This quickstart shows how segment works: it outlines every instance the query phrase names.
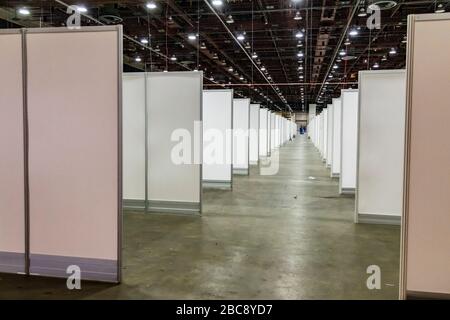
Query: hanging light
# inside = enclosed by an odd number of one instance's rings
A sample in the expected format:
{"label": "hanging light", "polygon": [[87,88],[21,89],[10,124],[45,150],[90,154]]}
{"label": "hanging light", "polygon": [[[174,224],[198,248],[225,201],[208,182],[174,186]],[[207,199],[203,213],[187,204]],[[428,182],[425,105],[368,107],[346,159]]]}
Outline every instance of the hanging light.
{"label": "hanging light", "polygon": [[261,71],[265,71],[266,70],[265,66],[262,66],[261,69]]}
{"label": "hanging light", "polygon": [[338,69],[338,65],[335,64],[333,67],[333,69]]}
{"label": "hanging light", "polygon": [[88,11],[86,7],[82,6],[76,6],[76,11],[80,12],[81,13],[86,13]]}
{"label": "hanging light", "polygon": [[373,68],[379,68],[379,64],[377,63],[376,62],[373,66]]}
{"label": "hanging light", "polygon": [[298,52],[300,53],[297,53],[298,58],[299,57],[303,57],[304,56],[303,52]]}
{"label": "hanging light", "polygon": [[174,55],[172,55],[170,59],[172,61],[176,61],[177,59],[178,58]]}
{"label": "hanging light", "polygon": [[139,57],[136,57],[135,60],[136,62],[140,62],[143,60]]}
{"label": "hanging light", "polygon": [[443,4],[439,3],[441,4],[438,4],[435,10],[435,13],[443,13],[445,12],[445,8],[444,8]]}
{"label": "hanging light", "polygon": [[150,3],[149,1],[146,5],[146,6],[148,9],[152,10],[157,8],[156,4],[152,1]]}
{"label": "hanging light", "polygon": [[352,29],[349,33],[350,36],[354,36],[358,35],[358,31],[356,29]]}
{"label": "hanging light", "polygon": [[253,60],[254,59],[258,58],[258,56],[256,52],[255,51],[252,55]]}
{"label": "hanging light", "polygon": [[235,23],[234,22],[234,20],[232,16],[232,15],[229,15],[226,20],[226,23],[231,24]]}
{"label": "hanging light", "polygon": [[349,45],[352,43],[350,41],[348,37],[344,43],[344,45],[348,46]]}
{"label": "hanging light", "polygon": [[339,53],[340,56],[345,56],[346,54],[345,50],[343,48]]}
{"label": "hanging light", "polygon": [[297,11],[294,17],[294,20],[298,20],[296,21],[301,20],[302,20],[302,15],[301,17],[300,11]]}
{"label": "hanging light", "polygon": [[234,69],[231,67],[229,67],[228,71],[231,72],[233,72]]}
{"label": "hanging light", "polygon": [[366,17],[367,15],[366,11],[364,7],[361,7],[358,14],[359,17]]}
{"label": "hanging light", "polygon": [[389,52],[390,55],[395,55],[397,52],[395,48],[391,48],[391,50]]}
{"label": "hanging light", "polygon": [[221,6],[223,5],[223,1],[221,0],[213,0],[212,3],[214,6]]}
{"label": "hanging light", "polygon": [[237,38],[239,41],[243,41],[245,38],[244,34],[238,34]]}
{"label": "hanging light", "polygon": [[24,15],[30,15],[31,13],[29,9],[25,8],[20,8],[18,11],[19,14]]}
{"label": "hanging light", "polygon": [[204,49],[202,50],[206,49],[206,45],[203,41],[200,46],[200,49]]}
{"label": "hanging light", "polygon": [[302,32],[300,31],[298,31],[295,35],[296,38],[302,38],[304,36]]}
{"label": "hanging light", "polygon": [[148,39],[144,38],[143,38],[139,41],[143,44],[148,44],[149,43]]}
{"label": "hanging light", "polygon": [[189,34],[188,37],[189,40],[196,40],[197,38],[198,37],[194,34]]}

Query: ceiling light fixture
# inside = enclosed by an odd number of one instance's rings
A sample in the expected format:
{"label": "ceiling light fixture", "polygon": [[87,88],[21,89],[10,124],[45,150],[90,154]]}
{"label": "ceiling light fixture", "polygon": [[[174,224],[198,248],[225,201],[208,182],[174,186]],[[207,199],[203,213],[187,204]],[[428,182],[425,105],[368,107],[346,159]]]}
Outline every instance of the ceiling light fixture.
{"label": "ceiling light fixture", "polygon": [[221,6],[223,5],[223,1],[221,0],[213,0],[212,3],[212,5],[217,6]]}
{"label": "ceiling light fixture", "polygon": [[194,34],[189,34],[188,37],[189,40],[196,40],[197,38],[198,37]]}
{"label": "ceiling light fixture", "polygon": [[18,11],[19,14],[24,15],[30,15],[30,13],[31,13],[29,9],[25,8],[20,8]]}
{"label": "ceiling light fixture", "polygon": [[244,34],[239,34],[237,37],[237,38],[239,41],[243,41],[245,38]]}
{"label": "ceiling light fixture", "polygon": [[172,55],[170,59],[172,61],[176,61],[177,59],[178,58],[174,55]]}
{"label": "ceiling light fixture", "polygon": [[366,11],[364,7],[361,7],[358,14],[358,17],[366,17],[367,15]]}
{"label": "ceiling light fixture", "polygon": [[253,60],[254,59],[258,58],[258,56],[255,51],[252,55]]}
{"label": "ceiling light fixture", "polygon": [[358,35],[358,31],[356,29],[352,29],[349,33],[350,36],[354,36]]}
{"label": "ceiling light fixture", "polygon": [[373,68],[379,68],[379,64],[377,63],[376,62],[373,66]]}
{"label": "ceiling light fixture", "polygon": [[148,9],[152,10],[157,8],[156,4],[152,1],[150,3],[149,1],[146,5],[146,6]]}
{"label": "ceiling light fixture", "polygon": [[143,44],[147,44],[150,42],[145,38],[143,38],[139,41]]}
{"label": "ceiling light fixture", "polygon": [[391,48],[391,50],[389,52],[390,55],[395,55],[397,52],[395,48]]}
{"label": "ceiling light fixture", "polygon": [[438,4],[435,10],[435,13],[443,13],[445,12],[445,8],[444,8],[443,4]]}
{"label": "ceiling light fixture", "polygon": [[340,56],[345,56],[346,54],[345,50],[342,49],[339,53]]}
{"label": "ceiling light fixture", "polygon": [[298,31],[295,35],[296,38],[302,38],[304,36],[302,32],[300,31]]}
{"label": "ceiling light fixture", "polygon": [[143,60],[139,57],[136,57],[135,60],[136,62],[140,62]]}
{"label": "ceiling light fixture", "polygon": [[294,20],[298,20],[296,21],[302,20],[302,15],[301,17],[300,11],[297,11],[294,17]]}
{"label": "ceiling light fixture", "polygon": [[348,46],[349,45],[352,43],[350,41],[348,37],[344,43],[344,45]]}
{"label": "ceiling light fixture", "polygon": [[229,15],[226,20],[226,23],[231,24],[235,23],[234,22],[234,20],[232,16],[232,15]]}

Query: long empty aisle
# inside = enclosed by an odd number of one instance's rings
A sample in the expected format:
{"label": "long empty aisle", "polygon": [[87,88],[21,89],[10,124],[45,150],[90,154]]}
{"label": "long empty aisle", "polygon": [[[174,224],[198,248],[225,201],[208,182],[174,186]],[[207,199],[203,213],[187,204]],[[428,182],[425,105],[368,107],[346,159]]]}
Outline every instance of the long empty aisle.
{"label": "long empty aisle", "polygon": [[[131,213],[125,214],[123,284],[115,286],[95,283],[82,282],[82,290],[66,290],[65,280],[17,277],[13,275],[0,275],[0,298],[79,298],[222,299],[327,299],[347,298],[370,299],[379,298],[398,299],[399,227],[375,225],[354,225],[353,220],[354,198],[339,196],[337,180],[332,180],[311,143],[302,136],[280,148],[280,169],[277,175],[261,176],[257,167],[253,168],[250,176],[234,177],[234,191],[205,190],[204,195],[204,217]],[[369,290],[366,286],[366,268],[370,265],[378,265],[381,269],[381,290]]]}

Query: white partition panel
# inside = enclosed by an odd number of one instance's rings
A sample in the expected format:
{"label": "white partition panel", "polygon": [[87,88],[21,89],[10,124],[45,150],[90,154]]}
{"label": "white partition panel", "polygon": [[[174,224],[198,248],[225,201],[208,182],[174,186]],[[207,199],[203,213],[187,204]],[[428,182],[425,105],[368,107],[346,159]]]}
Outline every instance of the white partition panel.
{"label": "white partition panel", "polygon": [[358,90],[354,89],[345,89],[341,91],[342,106],[341,113],[341,171],[339,183],[339,190],[341,194],[346,193],[355,194],[356,183],[357,161],[358,122]]}
{"label": "white partition panel", "polygon": [[250,117],[250,99],[234,99],[233,104],[233,174],[248,175],[249,173],[249,139]]}
{"label": "white partition panel", "polygon": [[318,143],[318,147],[321,157],[323,156],[324,144],[324,111],[322,111],[319,115],[319,122]]}
{"label": "white partition panel", "polygon": [[124,73],[123,76],[123,187],[124,207],[131,209],[141,209],[145,207],[146,173],[146,125],[145,121],[146,113],[146,80],[145,73]]}
{"label": "white partition panel", "polygon": [[233,133],[233,90],[203,90],[203,167],[203,185],[207,187],[232,188],[232,173]]}
{"label": "white partition panel", "polygon": [[1,152],[0,161],[0,272],[17,273],[25,273],[25,183],[24,152],[23,97],[22,36],[20,30],[0,30],[0,141],[0,148]]}
{"label": "white partition panel", "polygon": [[362,71],[359,75],[359,127],[356,214],[356,222],[399,224],[402,210],[403,184],[404,135],[405,115],[406,83],[405,70],[381,70],[379,71]]}
{"label": "white partition panel", "polygon": [[270,115],[270,123],[271,121],[270,128],[271,126],[270,139],[271,151],[275,150],[276,148],[276,120],[275,122],[276,117],[275,113],[271,112]]}
{"label": "white partition panel", "polygon": [[333,104],[328,104],[327,107],[328,112],[327,131],[327,153],[326,166],[331,168],[333,149]]}
{"label": "white partition panel", "polygon": [[250,104],[250,120],[249,143],[249,161],[251,165],[257,165],[259,158],[259,126],[260,108],[260,104]]}
{"label": "white partition panel", "polygon": [[258,112],[260,112],[259,121],[259,157],[267,157],[269,154],[269,138],[268,140],[269,129],[268,124],[269,126],[268,117],[268,110],[267,108],[263,108]]}
{"label": "white partition panel", "polygon": [[331,173],[331,177],[339,177],[340,173],[341,146],[341,98],[333,98],[333,139],[333,143],[332,147],[333,149],[332,154]]}
{"label": "white partition panel", "polygon": [[326,163],[327,154],[328,142],[328,109],[324,109],[323,112],[323,142],[322,157],[325,163]]}
{"label": "white partition panel", "polygon": [[76,265],[82,269],[81,278],[115,282],[120,281],[121,223],[122,194],[121,159],[122,30],[121,26],[84,28],[72,30],[66,28],[28,29],[26,36],[27,66],[27,99],[29,136],[30,244],[30,273],[67,278],[67,266]]}
{"label": "white partition panel", "polygon": [[[148,205],[150,211],[161,212],[196,213],[201,212],[201,177],[202,173],[201,164],[203,139],[201,122],[202,118],[202,72],[156,72],[147,74],[148,128]],[[173,93],[176,87],[176,94]]]}
{"label": "white partition panel", "polygon": [[402,231],[401,297],[450,299],[450,195],[450,143],[449,134],[450,112],[449,94],[450,82],[450,13],[434,14],[410,15],[408,19],[407,84],[407,115],[405,196]]}

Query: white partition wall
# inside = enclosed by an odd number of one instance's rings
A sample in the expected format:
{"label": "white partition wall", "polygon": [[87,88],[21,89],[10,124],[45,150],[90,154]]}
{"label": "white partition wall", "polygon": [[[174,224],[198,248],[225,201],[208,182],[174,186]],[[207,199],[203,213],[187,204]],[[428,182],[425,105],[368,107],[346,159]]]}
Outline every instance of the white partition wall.
{"label": "white partition wall", "polygon": [[410,15],[408,19],[407,82],[407,124],[405,169],[405,194],[403,211],[401,281],[401,297],[450,299],[450,195],[450,148],[449,129],[450,117],[449,98],[450,78],[450,13],[440,14]]}
{"label": "white partition wall", "polygon": [[203,167],[203,186],[207,187],[232,188],[232,173],[233,131],[233,90],[228,90],[203,90]]}
{"label": "white partition wall", "polygon": [[0,148],[1,152],[0,161],[0,272],[17,273],[25,273],[25,175],[24,152],[23,97],[22,36],[20,30],[0,30]]}
{"label": "white partition wall", "polygon": [[251,165],[257,165],[259,158],[259,126],[260,108],[260,104],[250,104],[250,121],[249,144],[249,161]]}
{"label": "white partition wall", "polygon": [[275,150],[276,148],[276,120],[275,122],[276,117],[275,113],[271,112],[270,115],[270,128],[271,126],[270,139],[271,151]]}
{"label": "white partition wall", "polygon": [[144,209],[146,198],[146,151],[146,80],[145,73],[142,72],[138,73],[124,73],[123,76],[123,171],[123,187],[124,207],[130,209]]}
{"label": "white partition wall", "polygon": [[121,150],[122,56],[122,26],[108,27],[84,27],[80,29],[54,28],[30,29],[26,31],[28,132],[29,190],[29,226],[30,274],[67,278],[67,266],[76,265],[82,269],[81,278],[114,282],[120,281],[122,182],[121,174],[122,162]]}
{"label": "white partition wall", "polygon": [[249,173],[249,139],[250,117],[250,99],[234,99],[233,102],[233,174],[248,175]]}
{"label": "white partition wall", "polygon": [[267,157],[269,154],[269,133],[268,128],[269,122],[268,118],[269,114],[267,108],[261,108],[259,111],[260,115],[259,116],[259,157],[261,158]]}
{"label": "white partition wall", "polygon": [[[199,213],[201,209],[201,192],[202,170],[201,165],[203,139],[201,122],[202,118],[202,100],[203,72],[156,72],[147,74],[148,128],[148,205],[150,211],[160,212]],[[176,94],[172,93],[176,87]]]}
{"label": "white partition wall", "polygon": [[403,185],[404,134],[405,116],[406,82],[405,70],[381,70],[379,71],[360,71],[359,76],[359,124],[358,159],[356,205],[356,222],[399,224],[402,209]]}
{"label": "white partition wall", "polygon": [[342,106],[341,113],[341,166],[339,184],[339,190],[341,194],[347,193],[351,194],[355,193],[356,183],[357,161],[358,121],[358,89],[345,89],[341,91]]}
{"label": "white partition wall", "polygon": [[327,150],[326,165],[327,167],[331,167],[332,160],[332,156],[333,130],[333,104],[328,104],[327,107],[328,112],[327,131]]}
{"label": "white partition wall", "polygon": [[324,112],[323,109],[319,115],[319,123],[318,142],[318,147],[321,157],[323,157],[324,143]]}
{"label": "white partition wall", "polygon": [[315,123],[314,119],[316,115],[316,104],[311,104],[309,105],[308,124],[308,128],[307,133],[309,138],[314,142],[315,140],[315,129],[314,127]]}
{"label": "white partition wall", "polygon": [[333,98],[333,139],[333,143],[332,147],[333,149],[332,154],[331,173],[331,177],[339,177],[340,173],[341,146],[341,98]]}
{"label": "white partition wall", "polygon": [[327,145],[328,139],[328,109],[324,109],[323,112],[323,142],[322,157],[324,162],[326,163],[327,153],[328,143]]}

